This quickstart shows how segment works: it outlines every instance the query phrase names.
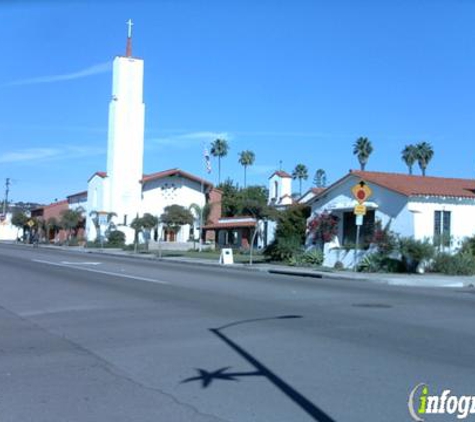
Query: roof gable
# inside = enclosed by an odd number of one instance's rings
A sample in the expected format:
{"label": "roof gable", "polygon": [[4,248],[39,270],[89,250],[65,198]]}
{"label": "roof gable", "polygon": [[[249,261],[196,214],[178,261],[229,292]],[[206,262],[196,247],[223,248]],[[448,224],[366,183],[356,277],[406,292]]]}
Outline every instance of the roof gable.
{"label": "roof gable", "polygon": [[279,170],[281,171],[276,171],[269,176],[269,179],[275,176],[277,176],[283,178],[292,178],[292,176],[286,172]]}
{"label": "roof gable", "polygon": [[141,181],[144,184],[151,181],[168,177],[175,176],[179,176],[199,183],[203,183],[204,185],[209,187],[213,187],[212,183],[204,179],[198,177],[190,173],[184,171],[177,168],[173,168],[175,169],[171,169],[150,174],[144,175]]}
{"label": "roof gable", "polygon": [[475,199],[475,180],[466,179],[435,177],[410,175],[397,173],[375,172],[356,170],[352,170],[330,186],[315,196],[309,203],[312,203],[333,190],[351,178],[359,179],[363,180],[369,184],[373,184],[397,193],[406,197],[446,197]]}
{"label": "roof gable", "polygon": [[475,180],[451,178],[420,176],[392,173],[361,171],[357,170],[351,172],[351,174],[362,179],[367,182],[375,184],[409,197],[418,196],[450,197],[467,198],[471,198],[475,199]]}

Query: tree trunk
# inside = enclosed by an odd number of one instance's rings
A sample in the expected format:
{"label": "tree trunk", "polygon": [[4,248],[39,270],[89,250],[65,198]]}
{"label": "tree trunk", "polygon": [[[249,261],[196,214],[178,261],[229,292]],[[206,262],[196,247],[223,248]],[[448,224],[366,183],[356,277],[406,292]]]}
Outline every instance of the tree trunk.
{"label": "tree trunk", "polygon": [[221,158],[222,157],[218,156],[218,185],[222,184],[221,183]]}
{"label": "tree trunk", "polygon": [[246,188],[247,184],[247,166],[244,166],[244,188]]}

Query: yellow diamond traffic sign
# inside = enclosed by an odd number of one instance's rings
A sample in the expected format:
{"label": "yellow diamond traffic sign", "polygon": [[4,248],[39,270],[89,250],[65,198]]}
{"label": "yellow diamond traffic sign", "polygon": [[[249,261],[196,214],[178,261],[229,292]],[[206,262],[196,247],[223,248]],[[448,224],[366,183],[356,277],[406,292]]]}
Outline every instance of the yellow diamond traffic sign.
{"label": "yellow diamond traffic sign", "polygon": [[368,200],[372,195],[372,191],[370,187],[362,180],[356,185],[351,189],[353,194],[355,198],[359,203],[360,204],[362,204]]}

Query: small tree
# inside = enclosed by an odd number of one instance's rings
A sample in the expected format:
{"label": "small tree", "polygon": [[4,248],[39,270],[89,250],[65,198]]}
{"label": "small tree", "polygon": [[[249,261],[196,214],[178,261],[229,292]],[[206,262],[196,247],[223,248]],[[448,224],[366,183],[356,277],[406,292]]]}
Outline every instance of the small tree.
{"label": "small tree", "polygon": [[72,230],[76,228],[81,220],[82,216],[80,212],[75,210],[68,209],[61,211],[60,226],[67,231],[67,238],[69,243],[71,239]]}
{"label": "small tree", "polygon": [[417,160],[423,176],[426,176],[426,170],[429,163],[432,159],[434,155],[434,151],[430,143],[425,142],[421,142],[415,146],[417,156]]}
{"label": "small tree", "polygon": [[218,158],[218,184],[222,183],[221,182],[221,158],[224,157],[228,154],[229,146],[228,142],[224,139],[217,139],[211,144],[211,148],[210,152],[213,156]]}
{"label": "small tree", "polygon": [[169,230],[176,233],[180,230],[181,226],[189,224],[189,225],[193,225],[193,216],[191,212],[187,209],[182,206],[178,205],[172,205],[165,207],[164,212],[161,216],[160,220],[165,226]]}
{"label": "small tree", "polygon": [[318,169],[315,174],[314,179],[314,183],[317,188],[325,188],[327,183],[327,179],[325,170],[321,169]]}
{"label": "small tree", "polygon": [[53,233],[54,240],[56,237],[61,227],[56,217],[51,217],[49,218],[48,218],[45,224],[46,228],[46,233],[47,239],[45,240],[49,241],[49,237],[51,230]]}
{"label": "small tree", "polygon": [[150,234],[151,230],[158,226],[159,221],[157,217],[152,215],[149,213],[145,213],[143,217],[139,220],[141,220],[141,225],[145,233],[146,246],[147,250],[148,250],[150,238]]}
{"label": "small tree", "polygon": [[364,171],[369,158],[373,151],[373,147],[371,142],[368,138],[364,137],[359,137],[356,141],[353,146],[353,154],[357,156],[360,166],[361,170]]}
{"label": "small tree", "polygon": [[418,154],[416,146],[412,145],[406,145],[404,149],[403,149],[401,153],[401,157],[405,164],[407,165],[409,174],[412,175],[413,173],[413,167],[416,162],[418,159]]}
{"label": "small tree", "polygon": [[292,178],[295,179],[293,180],[298,179],[299,183],[299,194],[302,195],[302,181],[308,179],[308,168],[303,164],[298,164],[295,168],[292,174]]}
{"label": "small tree", "polygon": [[19,230],[24,228],[28,220],[28,218],[25,213],[21,211],[18,211],[13,214],[11,222],[16,228],[17,226],[17,238],[18,240],[18,236]]}
{"label": "small tree", "polygon": [[246,188],[247,184],[247,169],[248,167],[253,165],[255,161],[255,154],[254,152],[249,150],[244,150],[246,151],[242,151],[239,155],[239,163],[243,166],[244,170],[244,188]]}

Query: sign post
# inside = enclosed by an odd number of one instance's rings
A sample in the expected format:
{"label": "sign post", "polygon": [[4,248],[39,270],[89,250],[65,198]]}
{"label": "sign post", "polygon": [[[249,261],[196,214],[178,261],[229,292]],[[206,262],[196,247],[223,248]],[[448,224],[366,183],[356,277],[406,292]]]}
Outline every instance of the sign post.
{"label": "sign post", "polygon": [[354,213],[356,220],[355,222],[356,226],[356,239],[354,257],[354,271],[358,270],[357,269],[357,260],[360,241],[361,229],[367,209],[365,203],[372,195],[372,191],[370,187],[362,180],[351,189],[354,197],[358,203],[354,208]]}

